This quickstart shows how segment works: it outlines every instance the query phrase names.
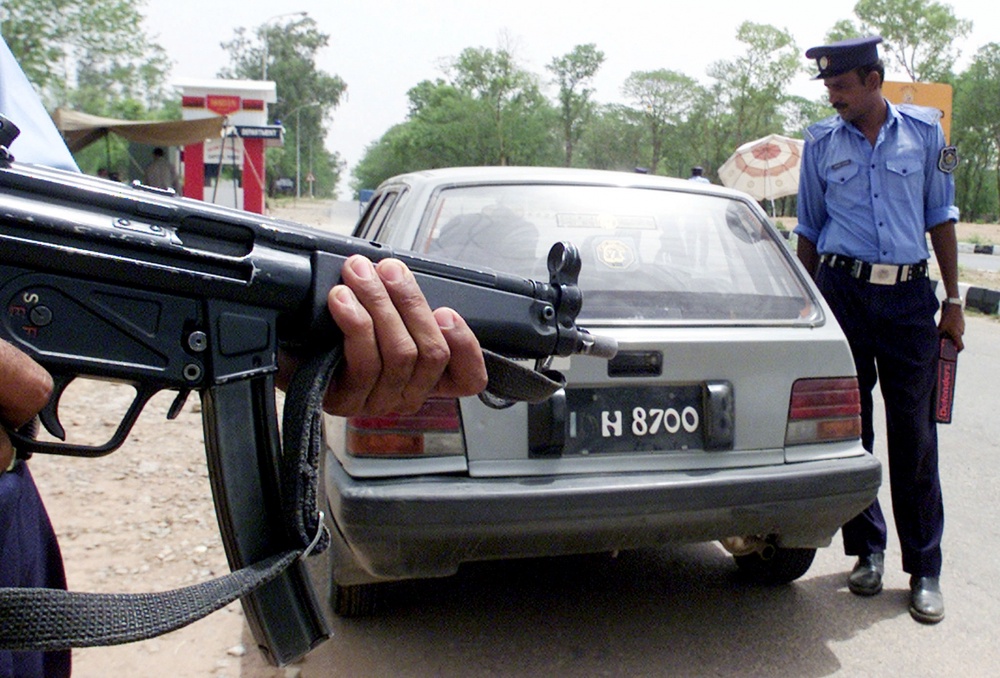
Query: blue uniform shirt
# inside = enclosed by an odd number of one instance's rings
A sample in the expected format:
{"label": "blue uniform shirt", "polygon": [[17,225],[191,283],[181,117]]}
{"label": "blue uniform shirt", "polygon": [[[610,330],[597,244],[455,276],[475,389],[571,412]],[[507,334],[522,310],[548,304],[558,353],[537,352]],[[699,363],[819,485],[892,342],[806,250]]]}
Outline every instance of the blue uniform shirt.
{"label": "blue uniform shirt", "polygon": [[6,43],[0,37],[0,112],[9,119],[19,128],[21,133],[11,145],[10,150],[16,161],[39,164],[78,172],[76,163],[37,94],[18,64]]}
{"label": "blue uniform shirt", "polygon": [[887,118],[874,145],[853,125],[834,115],[808,128],[801,162],[796,233],[815,243],[818,254],[840,254],[871,263],[910,264],[929,259],[926,231],[949,220],[958,221],[959,212],[954,203],[954,178],[938,167],[945,140],[936,109],[888,103]]}

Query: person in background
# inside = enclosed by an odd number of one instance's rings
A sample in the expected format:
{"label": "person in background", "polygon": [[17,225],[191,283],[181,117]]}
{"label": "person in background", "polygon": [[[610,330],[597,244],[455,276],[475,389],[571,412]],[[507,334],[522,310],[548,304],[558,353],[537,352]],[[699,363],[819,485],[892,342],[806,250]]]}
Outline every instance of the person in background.
{"label": "person in background", "polygon": [[[933,395],[941,336],[952,340],[959,351],[963,348],[964,318],[958,284],[955,191],[952,172],[958,162],[955,149],[946,145],[937,110],[888,103],[881,93],[885,70],[876,48],[882,38],[873,36],[812,48],[805,55],[816,62],[830,102],[837,114],[809,127],[805,135],[798,198],[798,256],[817,283],[850,342],[860,385],[863,446],[872,453],[874,445],[872,388],[880,381],[886,414],[889,477],[895,522],[902,553],[902,569],[910,575],[909,611],[914,620],[932,625],[944,619],[944,603],[939,580],[942,565],[943,503],[938,466],[938,439],[933,413]],[[888,530],[878,500],[842,527],[845,553],[858,559],[848,579],[848,588],[857,595],[872,596],[881,592]],[[928,232],[947,296],[940,308],[928,274]]]}
{"label": "person in background", "polygon": [[703,175],[704,171],[701,166],[694,166],[691,171],[691,175],[687,180],[697,182],[704,183],[711,183],[710,180]]}
{"label": "person in background", "polygon": [[167,159],[164,149],[160,147],[156,147],[153,151],[153,159],[145,169],[143,184],[157,188],[179,190],[179,184],[176,171],[172,163]]}

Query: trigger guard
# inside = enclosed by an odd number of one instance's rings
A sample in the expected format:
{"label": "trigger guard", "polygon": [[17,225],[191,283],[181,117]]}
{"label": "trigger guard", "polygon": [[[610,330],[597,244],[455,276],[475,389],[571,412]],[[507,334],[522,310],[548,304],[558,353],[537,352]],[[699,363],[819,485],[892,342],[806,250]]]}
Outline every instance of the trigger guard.
{"label": "trigger guard", "polygon": [[45,407],[38,413],[38,419],[48,433],[57,438],[59,442],[40,440],[17,431],[8,430],[8,434],[18,454],[18,458],[25,459],[36,453],[92,458],[103,456],[116,450],[124,443],[146,404],[159,390],[155,387],[129,382],[136,390],[136,396],[109,440],[101,445],[66,443],[66,433],[58,417],[58,410],[62,395],[69,384],[76,379],[77,375],[63,376],[53,375],[53,393]]}

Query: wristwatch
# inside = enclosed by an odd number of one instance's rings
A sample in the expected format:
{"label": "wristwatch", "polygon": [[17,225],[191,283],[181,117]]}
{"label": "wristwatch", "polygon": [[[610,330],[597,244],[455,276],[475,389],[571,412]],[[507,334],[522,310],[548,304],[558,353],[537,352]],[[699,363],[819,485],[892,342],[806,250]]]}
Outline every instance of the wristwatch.
{"label": "wristwatch", "polygon": [[948,297],[941,303],[962,306],[963,304],[963,299],[960,297]]}

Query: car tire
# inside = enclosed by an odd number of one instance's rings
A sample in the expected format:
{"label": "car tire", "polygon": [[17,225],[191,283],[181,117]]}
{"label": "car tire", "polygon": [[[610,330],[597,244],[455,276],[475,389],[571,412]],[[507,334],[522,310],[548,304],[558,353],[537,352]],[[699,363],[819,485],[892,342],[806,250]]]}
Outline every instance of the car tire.
{"label": "car tire", "polygon": [[741,573],[758,583],[770,585],[777,585],[789,583],[801,577],[807,572],[813,561],[816,553],[816,548],[785,548],[772,546],[763,550],[745,555],[733,555],[735,562]]}
{"label": "car tire", "polygon": [[376,611],[379,595],[380,586],[376,584],[364,584],[345,586],[334,584],[331,591],[331,605],[335,613],[342,618],[352,618],[370,616]]}

